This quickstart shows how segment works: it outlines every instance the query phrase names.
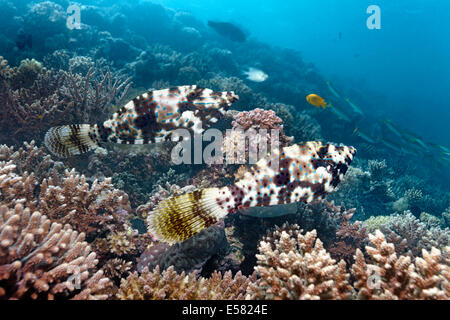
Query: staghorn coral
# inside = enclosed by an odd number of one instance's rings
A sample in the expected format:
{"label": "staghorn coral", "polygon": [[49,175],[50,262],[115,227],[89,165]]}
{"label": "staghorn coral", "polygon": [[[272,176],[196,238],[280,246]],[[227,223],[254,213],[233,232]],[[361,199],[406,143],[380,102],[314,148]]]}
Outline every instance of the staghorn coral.
{"label": "staghorn coral", "polygon": [[120,279],[125,277],[129,275],[131,268],[132,270],[132,262],[130,261],[126,261],[122,259],[118,258],[114,258],[106,261],[102,268],[104,272],[105,276],[106,276],[111,279],[115,278],[119,278]]}
{"label": "staghorn coral", "polygon": [[378,229],[374,234],[368,235],[373,246],[367,246],[366,250],[369,256],[368,263],[359,249],[356,253],[355,263],[352,267],[352,274],[356,280],[354,286],[357,290],[357,299],[449,299],[450,295],[449,286],[449,278],[450,267],[448,261],[444,264],[440,264],[441,258],[441,251],[433,247],[430,251],[422,250],[422,258],[418,257],[413,262],[410,256],[397,255],[393,244],[387,242],[383,234]]}
{"label": "staghorn coral", "polygon": [[61,124],[63,118],[65,122],[76,123],[95,123],[104,120],[106,114],[110,113],[111,104],[119,102],[126,94],[130,86],[129,79],[125,79],[117,74],[112,74],[108,67],[105,72],[90,67],[85,76],[61,70],[57,71],[44,69],[39,62],[32,60],[24,60],[19,67],[10,68],[7,77],[3,77],[0,92],[0,102],[3,106],[0,110],[0,126],[2,133],[1,140],[13,143],[34,139],[40,140],[49,127]]}
{"label": "staghorn coral", "polygon": [[91,186],[86,182],[86,178],[77,174],[73,168],[71,171],[66,170],[65,176],[61,181],[52,177],[43,180],[41,185],[39,207],[52,221],[56,221],[64,224],[69,223],[77,230],[91,236],[95,234],[100,234],[107,231],[122,231],[126,226],[124,219],[119,216],[121,210],[130,211],[128,196],[123,192],[114,188],[109,177],[102,182],[94,181]]}
{"label": "staghorn coral", "polygon": [[17,204],[21,203],[34,209],[37,207],[37,201],[35,198],[35,188],[36,184],[34,174],[25,172],[22,176],[16,173],[16,166],[14,161],[0,161],[0,201],[5,205],[12,209]]}
{"label": "staghorn coral", "polygon": [[158,266],[151,272],[146,267],[139,276],[137,272],[132,273],[128,278],[122,279],[120,288],[117,294],[117,298],[124,300],[190,300],[204,300],[208,299],[225,300],[240,300],[244,299],[247,288],[250,282],[254,281],[254,277],[245,277],[239,272],[233,277],[230,271],[223,274],[215,271],[210,278],[197,277],[197,271],[186,274],[183,272],[179,274],[171,267],[161,272]]}
{"label": "staghorn coral", "polygon": [[349,299],[351,287],[348,282],[349,274],[346,273],[345,262],[341,261],[338,265],[326,251],[321,241],[317,239],[315,229],[303,235],[297,224],[289,227],[278,228],[270,235],[261,241],[258,248],[260,252],[257,256],[258,264],[255,268],[259,278],[255,283],[250,284],[247,298],[254,299]]}
{"label": "staghorn coral", "polygon": [[[86,233],[88,239],[93,235],[111,231],[120,231],[126,229],[128,222],[128,214],[131,210],[127,194],[114,188],[109,177],[102,182],[94,181],[91,185],[87,182],[85,177],[77,174],[73,168],[70,172],[66,169],[61,178],[58,173],[62,170],[61,164],[56,163],[41,149],[36,148],[33,142],[16,151],[5,146],[0,146],[0,199],[4,204],[11,208],[20,203],[28,207],[32,210],[39,210],[54,222],[64,224],[69,223],[75,230]],[[33,169],[38,173],[37,179]]]}
{"label": "staghorn coral", "polygon": [[411,212],[407,211],[402,214],[391,215],[388,224],[380,230],[386,233],[388,241],[395,244],[399,254],[407,253],[411,256],[417,256],[425,249],[430,250],[432,246],[441,249],[449,245],[450,245],[450,229],[441,229],[437,227],[432,227],[428,228],[426,224],[415,218]]}
{"label": "staghorn coral", "polygon": [[133,241],[133,230],[125,230],[127,231],[113,232],[109,233],[106,239],[108,243],[109,251],[119,256],[131,254],[137,249]]}
{"label": "staghorn coral", "polygon": [[29,208],[24,208],[19,204],[13,209],[9,209],[5,206],[0,207],[0,299],[55,299],[59,298],[82,299],[105,299],[109,296],[103,293],[110,284],[110,279],[103,277],[103,271],[94,272],[98,261],[95,254],[84,240],[84,234],[73,230],[69,225],[63,226],[57,223],[52,223],[48,218],[37,211],[33,213]]}
{"label": "staghorn coral", "polygon": [[20,175],[24,175],[25,172],[32,173],[38,184],[40,184],[45,177],[56,175],[60,176],[64,172],[65,168],[64,164],[62,162],[54,161],[49,154],[47,154],[43,148],[38,148],[35,144],[34,140],[29,143],[24,142],[22,147],[15,151],[13,147],[9,147],[5,145],[0,145],[0,161],[12,161],[15,166],[15,171]]}
{"label": "staghorn coral", "polygon": [[321,241],[317,239],[315,231],[307,232],[304,236],[296,225],[286,225],[281,228],[277,228],[273,234],[261,240],[259,247],[258,264],[255,268],[258,277],[257,281],[251,284],[247,290],[247,299],[386,299],[450,299],[450,261],[448,257],[450,247],[444,248],[444,255],[440,250],[433,247],[428,251],[423,248],[421,257],[414,257],[397,254],[394,244],[387,242],[385,236],[378,230],[368,236],[372,245],[365,246],[366,258],[360,249],[356,250],[354,261],[350,268],[351,274],[347,273],[345,261],[336,262],[323,247]]}

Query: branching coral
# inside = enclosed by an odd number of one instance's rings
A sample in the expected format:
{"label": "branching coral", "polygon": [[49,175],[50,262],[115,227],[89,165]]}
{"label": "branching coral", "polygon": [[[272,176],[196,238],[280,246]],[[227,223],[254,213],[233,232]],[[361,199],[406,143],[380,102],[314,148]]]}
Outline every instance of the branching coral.
{"label": "branching coral", "polygon": [[355,263],[352,267],[352,275],[356,278],[355,287],[358,291],[358,299],[450,299],[450,294],[449,286],[450,284],[450,267],[448,261],[444,264],[440,264],[441,258],[441,251],[433,247],[430,251],[422,250],[422,258],[417,257],[413,263],[410,256],[397,255],[393,244],[387,242],[383,234],[378,229],[374,234],[368,235],[373,246],[367,246],[366,250],[369,256],[368,263],[360,250],[356,252]]}
{"label": "branching coral", "polygon": [[385,223],[377,225],[378,227],[386,236],[389,242],[394,243],[398,254],[408,253],[412,257],[417,256],[421,253],[423,249],[430,250],[432,246],[441,249],[450,245],[450,229],[440,229],[439,227],[433,226],[428,227],[425,223],[414,217],[411,212],[407,211],[402,214],[397,214],[386,217]]}
{"label": "branching coral", "polygon": [[261,241],[259,247],[258,264],[255,268],[259,277],[257,281],[249,286],[247,298],[268,299],[420,299],[450,299],[450,262],[448,258],[450,247],[445,248],[445,255],[438,249],[433,247],[428,251],[422,249],[422,257],[411,257],[407,255],[397,255],[394,244],[387,242],[385,237],[378,229],[374,234],[368,235],[372,245],[366,246],[367,258],[358,248],[355,255],[355,261],[350,269],[354,284],[349,283],[350,275],[346,270],[346,264],[342,260],[338,263],[325,251],[320,240],[316,238],[316,231],[311,231],[303,235],[297,225],[280,228]]}
{"label": "branching coral", "polygon": [[106,276],[110,278],[119,278],[119,279],[124,277],[127,276],[132,268],[132,262],[130,261],[126,261],[122,259],[118,258],[112,258],[114,259],[107,260],[102,268],[103,269]]}
{"label": "branching coral", "polygon": [[119,216],[120,209],[130,210],[128,199],[127,195],[119,190],[113,188],[110,177],[101,182],[95,181],[90,186],[86,181],[85,177],[77,174],[74,170],[70,171],[66,170],[64,178],[60,181],[54,178],[50,177],[42,182],[41,186],[39,207],[45,212],[50,219],[64,224],[69,222],[76,230],[89,234],[93,233],[98,234],[107,231],[120,231],[124,229],[124,221]]}
{"label": "branching coral", "polygon": [[35,145],[35,141],[31,141],[30,143],[24,142],[22,147],[15,151],[13,147],[9,147],[5,145],[0,145],[0,161],[12,161],[15,166],[15,172],[20,175],[24,175],[26,172],[33,173],[34,177],[38,183],[41,183],[44,178],[49,176],[58,175],[58,176],[64,172],[65,167],[62,162],[54,161],[49,154],[46,153],[43,148],[39,148]]}
{"label": "branching coral", "polygon": [[360,221],[358,221],[351,223],[350,220],[354,213],[355,209],[354,209],[345,214],[341,214],[341,218],[338,231],[336,233],[336,240],[327,248],[333,258],[338,259],[343,259],[346,263],[350,265],[353,261],[353,257],[356,251],[360,248],[365,244],[367,237],[367,232],[365,228]]}
{"label": "branching coral", "polygon": [[256,283],[250,285],[248,298],[253,299],[346,299],[350,297],[351,288],[348,282],[349,274],[346,273],[345,262],[337,263],[325,250],[321,241],[317,239],[315,230],[303,235],[299,227],[295,225],[289,228],[276,229],[272,235],[265,238],[259,245],[258,264],[255,269],[259,277]]}
{"label": "branching coral", "polygon": [[130,254],[137,249],[133,241],[133,234],[132,230],[127,230],[125,231],[116,232],[112,232],[107,236],[108,246],[110,252],[115,254],[118,256]]}
{"label": "branching coral", "polygon": [[103,277],[102,271],[95,272],[97,261],[96,256],[84,240],[84,234],[73,231],[69,225],[63,226],[57,223],[52,223],[48,218],[37,211],[33,213],[28,209],[18,205],[12,211],[5,206],[0,207],[0,299],[55,299],[60,298],[83,299],[106,299],[108,296],[101,293],[110,285],[109,279]]}
{"label": "branching coral", "polygon": [[[13,152],[13,148],[8,148],[3,145],[0,149],[0,200],[10,208],[20,203],[34,210],[38,210],[47,216],[51,221],[70,225],[79,232],[83,232],[89,237],[111,231],[121,231],[127,228],[128,220],[128,213],[131,209],[126,193],[114,188],[109,177],[101,182],[95,181],[91,184],[87,183],[85,177],[77,174],[74,169],[70,171],[66,170],[62,178],[57,175],[55,168],[60,168],[42,150],[35,147],[33,143]],[[32,166],[39,160],[43,161],[35,166],[41,180],[36,179]],[[50,169],[45,174],[46,169]]]}
{"label": "branching coral", "polygon": [[214,272],[209,279],[201,277],[197,279],[197,272],[177,274],[173,267],[161,272],[158,266],[151,273],[146,267],[139,276],[137,272],[132,273],[127,279],[122,279],[121,285],[117,297],[124,300],[160,300],[164,299],[191,300],[204,300],[208,299],[227,300],[240,300],[244,299],[248,285],[254,278],[244,276],[239,272],[233,277],[230,271],[223,274]]}
{"label": "branching coral", "polygon": [[38,205],[34,195],[35,187],[34,173],[29,174],[26,172],[22,176],[15,173],[16,166],[13,161],[0,161],[0,201],[4,204],[11,208],[19,203],[23,203],[34,208]]}
{"label": "branching coral", "polygon": [[32,139],[40,139],[49,127],[61,124],[62,120],[72,123],[94,123],[105,120],[105,114],[109,114],[111,104],[120,101],[126,94],[129,88],[129,79],[124,80],[119,76],[111,73],[109,69],[104,72],[91,68],[85,76],[64,71],[46,70],[35,60],[25,60],[19,67],[7,69],[3,66],[2,79],[2,88],[0,92],[0,102],[3,106],[0,110],[0,125],[3,141],[16,142]]}

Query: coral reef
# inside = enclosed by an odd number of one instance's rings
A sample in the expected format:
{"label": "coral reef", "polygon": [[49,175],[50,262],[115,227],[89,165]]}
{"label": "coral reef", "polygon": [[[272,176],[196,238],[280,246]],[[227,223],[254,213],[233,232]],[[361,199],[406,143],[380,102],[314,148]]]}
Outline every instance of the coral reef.
{"label": "coral reef", "polygon": [[41,141],[46,130],[52,126],[62,124],[62,118],[67,123],[95,123],[105,120],[105,115],[109,113],[111,104],[119,102],[126,94],[129,88],[129,79],[122,79],[108,69],[104,72],[90,68],[85,76],[61,70],[48,70],[35,60],[23,60],[19,67],[10,68],[4,65],[6,61],[2,60],[2,85],[0,91],[0,102],[3,106],[0,110],[0,132],[2,141],[16,144],[33,139]]}
{"label": "coral reef", "polygon": [[52,221],[56,221],[64,224],[69,223],[77,230],[84,232],[88,235],[100,233],[108,231],[119,231],[123,230],[127,218],[120,217],[121,209],[126,212],[131,210],[129,205],[128,196],[123,192],[114,188],[109,177],[100,183],[96,179],[90,186],[86,181],[85,176],[76,174],[74,169],[71,171],[66,170],[64,178],[60,181],[51,177],[44,179],[41,185],[39,206],[47,215]]}
{"label": "coral reef", "polygon": [[[376,138],[383,130],[375,112],[384,101],[353,87],[339,84],[339,92],[364,106],[364,117],[350,112],[341,99],[325,95],[326,101],[348,112],[349,122],[334,116],[331,108],[319,109],[307,104],[305,95],[329,92],[326,80],[313,64],[305,62],[298,51],[277,48],[250,38],[244,43],[229,43],[211,33],[207,26],[191,14],[148,2],[102,1],[82,6],[81,29],[71,30],[67,27],[67,0],[50,1],[0,1],[0,111],[0,299],[370,299],[449,299],[450,197],[448,167],[442,164],[435,145],[419,156],[403,152],[410,147],[406,141],[399,141],[399,150],[386,149],[380,139],[370,143],[354,133],[355,125]],[[91,154],[67,159],[56,159],[40,146],[48,127],[66,124],[101,122],[128,101],[150,89],[161,89],[193,83],[217,91],[234,91],[240,98],[214,126],[225,134],[227,129],[235,129],[225,142],[225,154],[236,146],[237,131],[280,130],[280,146],[308,140],[334,141],[356,146],[358,153],[337,192],[320,201],[240,211],[188,241],[169,247],[147,233],[145,222],[149,213],[164,199],[194,190],[232,184],[248,170],[248,165],[221,165],[175,166],[171,164],[172,142],[141,146],[109,145]],[[244,78],[243,71],[251,67],[260,68],[270,76],[266,81],[257,83]],[[18,44],[18,36],[29,37],[29,44]],[[291,223],[268,234],[269,229]]]}
{"label": "coral reef", "polygon": [[298,226],[294,225],[290,228],[286,227],[276,230],[259,244],[258,264],[255,269],[259,278],[255,283],[249,285],[249,299],[288,299],[292,300],[305,299],[348,299],[350,295],[350,286],[348,282],[349,275],[346,271],[344,261],[337,264],[325,250],[321,241],[316,238],[316,231],[310,231],[303,236]]}
{"label": "coral reef", "polygon": [[179,274],[171,267],[161,272],[158,266],[150,273],[146,267],[139,276],[135,271],[128,278],[122,279],[120,288],[117,297],[124,300],[169,300],[173,299],[180,300],[205,300],[209,299],[226,300],[240,300],[244,299],[247,288],[254,279],[251,277],[248,278],[238,273],[233,277],[230,271],[223,274],[215,272],[207,279],[202,277],[197,278],[197,271],[186,274],[183,272]]}
{"label": "coral reef", "polygon": [[28,208],[24,208],[19,204],[13,209],[8,209],[5,205],[0,208],[0,299],[57,299],[61,298],[80,299],[106,299],[109,295],[101,293],[110,286],[110,279],[103,277],[103,271],[94,271],[98,261],[95,254],[84,240],[84,234],[73,230],[70,226],[53,223],[44,215],[37,211],[33,212]]}
{"label": "coral reef", "polygon": [[344,261],[336,262],[323,247],[322,242],[316,238],[316,231],[311,231],[303,235],[301,231],[297,225],[286,225],[281,228],[277,228],[274,232],[262,240],[259,245],[258,264],[255,268],[259,280],[249,285],[247,298],[252,299],[383,299],[439,299],[448,300],[450,292],[449,288],[450,280],[449,276],[450,266],[448,256],[450,246],[444,249],[447,257],[443,257],[442,252],[433,246],[429,251],[422,249],[422,256],[412,258],[407,255],[397,255],[394,244],[387,242],[385,236],[379,230],[368,236],[371,244],[366,246],[367,258],[358,248],[354,257],[355,261],[348,270]]}
{"label": "coral reef", "polygon": [[369,256],[369,262],[366,261],[361,251],[357,251],[355,259],[355,263],[352,267],[352,274],[356,277],[355,287],[358,291],[358,299],[443,299],[447,300],[450,296],[449,285],[450,278],[449,277],[450,266],[448,261],[444,264],[440,264],[441,258],[441,251],[433,247],[430,251],[422,249],[422,257],[415,258],[413,262],[409,256],[397,255],[393,244],[387,242],[383,234],[378,229],[374,234],[368,235],[373,246],[367,246],[366,250]]}
{"label": "coral reef", "polygon": [[437,224],[431,225],[427,224],[414,217],[411,212],[406,211],[402,214],[396,214],[388,216],[372,217],[363,223],[368,226],[368,230],[373,231],[377,229],[381,230],[386,236],[387,240],[395,244],[397,254],[407,254],[412,257],[417,256],[421,253],[423,249],[429,250],[433,247],[443,250],[445,247],[450,245],[450,228],[441,229]]}

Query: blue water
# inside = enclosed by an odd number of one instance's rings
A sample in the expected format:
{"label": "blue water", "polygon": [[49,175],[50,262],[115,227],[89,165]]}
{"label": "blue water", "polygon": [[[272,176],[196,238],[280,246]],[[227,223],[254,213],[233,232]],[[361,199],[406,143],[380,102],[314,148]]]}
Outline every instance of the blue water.
{"label": "blue water", "polygon": [[[266,0],[262,1],[248,0],[192,0],[188,1],[170,0],[160,0],[156,1],[169,7],[190,11],[201,20],[214,20],[231,21],[249,32],[251,37],[270,44],[299,50],[306,61],[314,63],[325,77],[333,81],[337,87],[353,86],[365,93],[367,99],[374,99],[373,95],[386,97],[372,112],[392,119],[400,125],[413,131],[427,139],[439,143],[450,145],[450,131],[448,125],[450,118],[450,104],[448,96],[450,89],[450,29],[447,24],[450,14],[450,0],[434,0],[430,1],[418,0],[407,1],[326,0],[305,1],[293,0]],[[381,30],[369,30],[366,25],[366,21],[369,16],[366,12],[368,5],[378,5],[381,10]]]}

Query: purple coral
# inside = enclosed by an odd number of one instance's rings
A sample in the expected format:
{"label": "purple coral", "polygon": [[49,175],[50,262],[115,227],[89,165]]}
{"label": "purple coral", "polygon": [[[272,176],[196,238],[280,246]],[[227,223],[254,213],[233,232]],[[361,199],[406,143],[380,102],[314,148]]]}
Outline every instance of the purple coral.
{"label": "purple coral", "polygon": [[245,130],[250,128],[261,129],[265,129],[269,130],[272,129],[276,129],[283,130],[282,119],[277,116],[273,110],[265,110],[258,108],[255,109],[250,111],[239,112],[235,117],[235,121],[232,122],[234,130],[238,128]]}

